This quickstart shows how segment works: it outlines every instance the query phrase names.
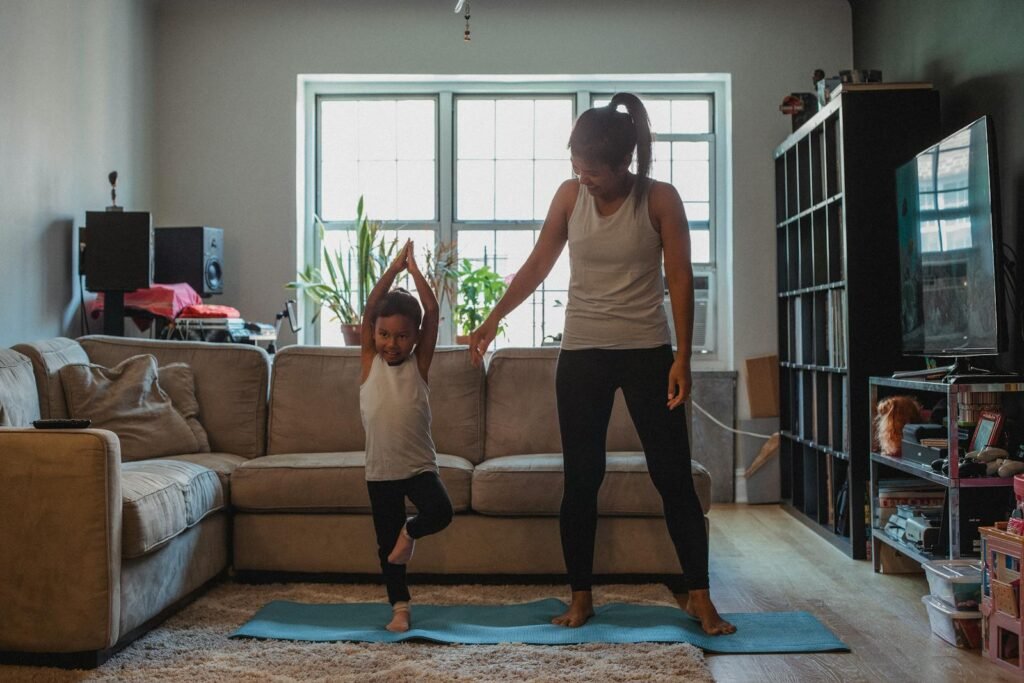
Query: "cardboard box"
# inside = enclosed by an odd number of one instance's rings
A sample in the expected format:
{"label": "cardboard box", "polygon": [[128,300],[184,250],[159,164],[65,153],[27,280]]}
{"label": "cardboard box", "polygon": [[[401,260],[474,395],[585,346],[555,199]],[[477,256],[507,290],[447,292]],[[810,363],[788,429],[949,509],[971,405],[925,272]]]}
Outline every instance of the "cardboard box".
{"label": "cardboard box", "polygon": [[751,418],[763,418],[779,416],[779,362],[777,354],[750,358],[746,359],[746,369],[747,389]]}
{"label": "cardboard box", "polygon": [[881,542],[879,552],[879,572],[883,574],[895,574],[922,573],[924,571],[919,562],[889,545]]}

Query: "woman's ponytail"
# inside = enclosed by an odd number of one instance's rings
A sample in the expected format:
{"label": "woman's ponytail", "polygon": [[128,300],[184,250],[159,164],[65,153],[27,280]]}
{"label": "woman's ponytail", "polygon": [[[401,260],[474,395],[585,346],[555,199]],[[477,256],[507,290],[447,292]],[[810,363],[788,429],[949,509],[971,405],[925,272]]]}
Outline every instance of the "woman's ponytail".
{"label": "woman's ponytail", "polygon": [[619,105],[624,106],[631,120],[635,133],[637,170],[636,174],[641,185],[649,179],[652,157],[652,136],[650,122],[646,109],[641,101],[637,96],[630,93],[616,93],[612,98],[608,106],[615,111]]}

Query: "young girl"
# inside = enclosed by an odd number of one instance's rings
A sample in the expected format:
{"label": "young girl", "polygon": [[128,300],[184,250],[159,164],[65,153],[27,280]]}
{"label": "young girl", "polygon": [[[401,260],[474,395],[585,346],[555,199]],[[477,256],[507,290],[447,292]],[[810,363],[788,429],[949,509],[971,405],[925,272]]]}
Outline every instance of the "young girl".
{"label": "young girl", "polygon": [[[393,612],[387,631],[407,632],[411,621],[405,565],[411,560],[416,539],[439,532],[450,524],[453,512],[449,496],[439,477],[431,433],[428,374],[437,339],[439,313],[437,300],[414,260],[412,241],[406,244],[369,295],[362,328],[362,367],[360,397],[361,416],[366,435],[366,476],[382,571]],[[400,288],[389,291],[398,273],[407,269],[414,281],[425,311],[409,292]],[[406,520],[406,496],[415,505],[419,514]]]}

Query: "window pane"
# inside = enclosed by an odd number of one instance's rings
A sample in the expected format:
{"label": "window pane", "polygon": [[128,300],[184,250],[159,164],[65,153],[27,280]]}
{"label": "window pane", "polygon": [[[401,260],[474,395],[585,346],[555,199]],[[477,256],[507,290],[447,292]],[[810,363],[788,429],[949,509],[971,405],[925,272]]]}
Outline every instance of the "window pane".
{"label": "window pane", "polygon": [[457,192],[458,220],[490,220],[494,218],[494,161],[463,161],[459,160],[458,165]]}
{"label": "window pane", "polygon": [[533,211],[532,218],[543,221],[554,196],[560,184],[571,177],[570,164],[565,160],[557,161],[536,161],[535,166],[535,173],[533,193]]}
{"label": "window pane", "polygon": [[[568,159],[567,140],[571,127],[572,101],[569,97],[536,99],[525,97],[509,97],[491,100],[459,99],[456,104],[458,119],[456,147],[457,174],[456,220],[542,220],[559,183],[570,175],[564,161],[556,165],[548,162]],[[494,159],[492,170],[467,163]],[[480,195],[490,185],[493,194],[490,198]],[[486,178],[468,177],[475,172],[488,173]]]}
{"label": "window pane", "polygon": [[691,245],[691,261],[695,263],[710,263],[710,232],[707,230],[695,230],[691,229],[690,233]]}
{"label": "window pane", "polygon": [[459,99],[457,105],[457,151],[459,159],[494,159],[494,150],[495,130],[494,125],[495,109],[493,100]]}
{"label": "window pane", "polygon": [[322,170],[321,182],[323,186],[321,204],[321,219],[327,221],[354,220],[358,201],[358,171],[357,162],[337,160],[330,164],[325,160]]}
{"label": "window pane", "polygon": [[401,220],[421,220],[428,217],[434,219],[435,194],[435,167],[433,161],[406,161],[398,160],[397,165],[397,212],[396,219]]}
{"label": "window pane", "polygon": [[535,158],[540,159],[559,159],[566,160],[570,157],[567,146],[572,123],[572,102],[567,99],[545,99],[535,101]]}
{"label": "window pane", "polygon": [[529,161],[509,161],[497,160],[495,164],[495,219],[528,220],[533,218],[534,199],[533,184],[533,164]]}
{"label": "window pane", "polygon": [[[321,103],[320,156],[322,162],[319,188],[321,217],[327,221],[354,221],[358,197],[363,194],[371,217],[382,220],[436,220],[436,101],[432,97],[400,100],[388,99],[361,100],[347,99],[326,100]],[[397,159],[422,162],[399,170]],[[410,177],[414,168],[417,179]]]}
{"label": "window pane", "polygon": [[697,134],[710,132],[710,101],[707,97],[699,99],[676,99],[672,101],[672,110],[671,114],[672,122],[671,133]]}
{"label": "window pane", "polygon": [[396,161],[367,161],[360,164],[359,169],[359,190],[364,198],[364,210],[367,216],[379,220],[391,220],[397,218],[396,173]]}
{"label": "window pane", "polygon": [[411,160],[435,160],[435,104],[433,100],[407,100],[397,102],[397,158]]}
{"label": "window pane", "polygon": [[672,182],[671,171],[671,143],[667,142],[659,142],[655,141],[652,146],[652,158],[651,177],[657,180],[670,183]]}
{"label": "window pane", "polygon": [[694,223],[702,222],[706,224],[709,220],[710,206],[709,202],[684,202],[687,219],[692,228]]}
{"label": "window pane", "polygon": [[396,141],[396,106],[394,100],[372,100],[358,102],[358,150],[359,158],[363,160],[394,160],[397,154]]}
{"label": "window pane", "polygon": [[671,129],[671,115],[670,111],[671,103],[669,100],[661,99],[649,99],[641,98],[645,105],[651,124],[651,128],[655,133],[660,132],[669,132]]}
{"label": "window pane", "polygon": [[534,120],[533,102],[529,100],[498,100],[495,106],[495,154],[498,159],[533,159]]}

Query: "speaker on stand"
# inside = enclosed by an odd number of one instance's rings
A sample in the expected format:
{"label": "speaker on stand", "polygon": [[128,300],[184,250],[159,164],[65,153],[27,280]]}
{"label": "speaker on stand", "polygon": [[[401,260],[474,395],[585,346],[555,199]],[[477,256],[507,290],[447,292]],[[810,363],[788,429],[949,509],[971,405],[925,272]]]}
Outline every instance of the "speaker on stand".
{"label": "speaker on stand", "polygon": [[200,226],[196,227],[158,227],[155,231],[154,280],[159,283],[166,284],[186,282],[203,298],[223,293],[223,228]]}

